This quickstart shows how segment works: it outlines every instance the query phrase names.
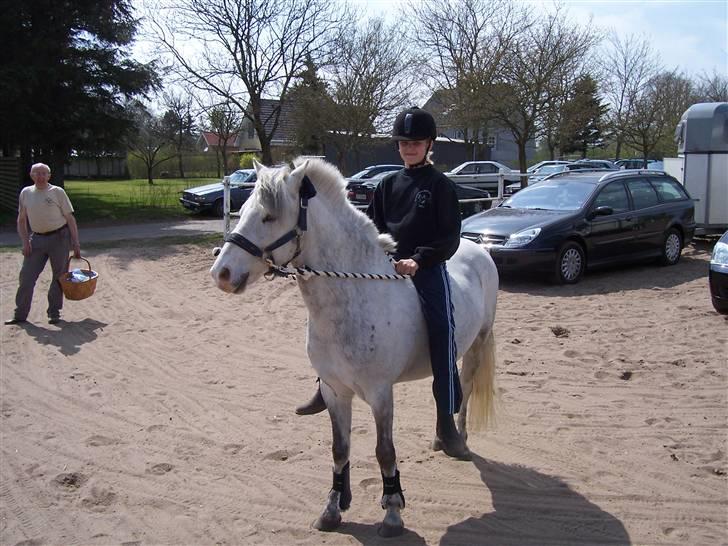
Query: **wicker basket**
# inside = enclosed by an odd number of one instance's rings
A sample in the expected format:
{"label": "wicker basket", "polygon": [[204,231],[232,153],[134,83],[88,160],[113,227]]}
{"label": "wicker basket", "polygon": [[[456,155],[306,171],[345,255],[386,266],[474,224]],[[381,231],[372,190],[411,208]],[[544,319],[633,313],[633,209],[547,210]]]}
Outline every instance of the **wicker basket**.
{"label": "wicker basket", "polygon": [[69,256],[66,267],[67,271],[58,277],[64,296],[70,300],[82,300],[91,296],[95,291],[98,277],[98,273],[92,270],[89,261],[84,258],[79,258],[88,264],[88,269],[81,269],[82,272],[89,276],[88,280],[80,282],[75,282],[71,280],[70,263],[74,256]]}

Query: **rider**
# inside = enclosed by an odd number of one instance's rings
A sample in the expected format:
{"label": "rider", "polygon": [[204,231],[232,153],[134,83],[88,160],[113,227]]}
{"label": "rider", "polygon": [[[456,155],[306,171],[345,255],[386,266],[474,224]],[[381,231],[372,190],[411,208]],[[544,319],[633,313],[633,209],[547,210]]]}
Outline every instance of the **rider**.
{"label": "rider", "polygon": [[[381,232],[391,234],[397,243],[395,267],[397,273],[410,275],[420,298],[421,306],[427,326],[433,376],[433,389],[437,410],[436,434],[441,448],[450,456],[459,457],[468,456],[467,447],[455,427],[453,415],[459,411],[462,395],[456,362],[457,355],[454,334],[454,320],[449,277],[445,263],[458,249],[460,238],[460,213],[454,183],[435,168],[430,158],[433,144],[437,134],[435,121],[431,114],[415,106],[400,113],[395,120],[392,134],[405,168],[383,179],[376,189],[367,213]],[[327,408],[319,389],[311,401],[297,408],[296,412],[301,415],[318,413]]]}

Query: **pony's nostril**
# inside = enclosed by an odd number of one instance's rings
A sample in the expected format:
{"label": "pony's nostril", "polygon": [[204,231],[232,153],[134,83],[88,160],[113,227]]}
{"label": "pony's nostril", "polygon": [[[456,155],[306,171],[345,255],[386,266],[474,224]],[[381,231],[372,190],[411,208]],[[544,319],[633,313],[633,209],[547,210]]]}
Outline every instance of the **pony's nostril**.
{"label": "pony's nostril", "polygon": [[230,271],[227,267],[223,267],[219,273],[218,276],[219,280],[224,281],[226,282],[230,280]]}

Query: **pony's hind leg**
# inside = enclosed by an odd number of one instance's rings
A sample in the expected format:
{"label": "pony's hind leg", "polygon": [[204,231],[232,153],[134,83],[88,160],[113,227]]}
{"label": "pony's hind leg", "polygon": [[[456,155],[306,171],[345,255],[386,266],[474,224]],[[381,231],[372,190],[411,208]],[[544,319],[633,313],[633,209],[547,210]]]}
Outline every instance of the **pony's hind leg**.
{"label": "pony's hind leg", "polygon": [[315,528],[322,531],[331,531],[337,528],[341,522],[341,511],[347,510],[350,506],[352,496],[350,487],[349,466],[350,441],[353,393],[347,392],[334,394],[330,387],[326,386],[331,395],[325,397],[332,425],[332,451],[334,464],[333,473],[333,485],[328,495],[327,502],[323,512],[314,524]]}
{"label": "pony's hind leg", "polygon": [[399,478],[399,473],[396,463],[396,454],[393,441],[392,429],[393,425],[393,394],[391,388],[387,392],[382,394],[375,400],[367,400],[370,404],[375,419],[377,435],[376,455],[379,463],[383,481],[383,496],[381,502],[382,507],[386,512],[381,526],[378,532],[382,537],[393,537],[402,534],[404,527],[400,512],[405,506],[405,501]]}

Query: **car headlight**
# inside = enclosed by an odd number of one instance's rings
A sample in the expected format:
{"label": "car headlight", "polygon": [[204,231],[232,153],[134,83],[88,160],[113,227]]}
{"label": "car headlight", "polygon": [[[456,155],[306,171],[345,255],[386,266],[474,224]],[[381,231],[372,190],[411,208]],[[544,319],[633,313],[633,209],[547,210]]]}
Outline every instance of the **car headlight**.
{"label": "car headlight", "polygon": [[539,235],[541,228],[531,228],[516,233],[511,235],[506,241],[504,245],[505,248],[512,248],[521,247],[531,242]]}
{"label": "car headlight", "polygon": [[728,266],[728,243],[717,242],[713,250],[711,259],[710,264],[717,265]]}

